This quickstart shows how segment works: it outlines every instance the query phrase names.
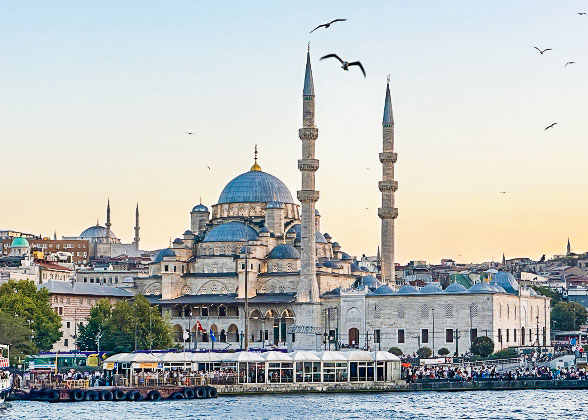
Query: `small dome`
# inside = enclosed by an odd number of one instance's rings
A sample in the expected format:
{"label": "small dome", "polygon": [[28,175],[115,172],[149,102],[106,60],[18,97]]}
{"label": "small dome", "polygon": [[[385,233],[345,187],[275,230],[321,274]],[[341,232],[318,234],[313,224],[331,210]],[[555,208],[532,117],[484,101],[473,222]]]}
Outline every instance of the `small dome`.
{"label": "small dome", "polygon": [[496,291],[500,293],[504,293],[506,294],[507,292],[503,287],[495,285],[494,288],[495,286]]}
{"label": "small dome", "polygon": [[368,268],[362,266],[361,268],[360,266],[360,270],[363,272],[369,272]]}
{"label": "small dome", "polygon": [[357,287],[362,286],[362,285],[374,290],[378,288],[379,284],[378,280],[374,277],[370,275],[365,275],[367,276],[363,276],[354,283],[355,287]]}
{"label": "small dome", "polygon": [[448,286],[445,290],[446,293],[462,293],[468,290],[462,285],[458,283],[452,283],[452,284]]}
{"label": "small dome", "polygon": [[315,209],[315,216],[320,216],[320,214],[318,210],[319,209]]}
{"label": "small dome", "polygon": [[333,248],[338,247],[340,248],[340,246],[338,242],[333,242],[332,245]]}
{"label": "small dome", "polygon": [[481,282],[483,283],[477,283],[468,289],[468,292],[473,293],[494,293],[495,291],[491,288],[489,284],[485,282]]}
{"label": "small dome", "polygon": [[233,221],[219,225],[215,227],[207,233],[203,241],[204,242],[245,242],[249,240],[256,240],[258,237],[257,232],[252,228],[240,222]]}
{"label": "small dome", "polygon": [[[296,240],[300,240],[301,236],[301,224],[295,224],[289,229],[287,233],[291,233],[295,232],[296,234]],[[324,236],[319,232],[315,230],[315,239],[316,243],[324,243],[324,244],[328,243]]]}
{"label": "small dome", "polygon": [[400,294],[408,294],[419,293],[417,289],[416,288],[412,286],[407,284],[407,285],[402,286],[398,291],[397,293]]}
{"label": "small dome", "polygon": [[173,244],[183,244],[183,243],[182,239],[178,238],[175,238],[173,242]]}
{"label": "small dome", "polygon": [[350,266],[351,273],[352,272],[360,272],[361,270],[361,269],[357,263],[352,263]]}
{"label": "small dome", "polygon": [[264,225],[260,230],[260,233],[269,233],[269,229]]}
{"label": "small dome", "polygon": [[295,203],[288,188],[283,182],[274,176],[264,172],[257,168],[253,170],[244,173],[236,177],[227,184],[222,191],[217,204],[249,202],[262,202],[266,203],[276,201],[283,203]]}
{"label": "small dome", "polygon": [[186,230],[184,233],[184,235],[194,235],[194,233],[190,230]]}
{"label": "small dome", "polygon": [[27,239],[23,237],[16,237],[12,240],[11,245],[12,248],[19,247],[29,247],[29,243]]}
{"label": "small dome", "polygon": [[518,283],[512,274],[508,272],[503,271],[499,271],[492,275],[492,279],[491,283],[495,285],[500,286],[505,289],[506,292],[512,294],[516,294],[519,289]]}
{"label": "small dome", "polygon": [[268,254],[267,259],[300,259],[300,253],[292,246],[288,244],[280,244],[272,249],[270,253]]}
{"label": "small dome", "polygon": [[153,261],[153,263],[158,263],[162,262],[165,257],[175,257],[176,255],[174,251],[170,248],[166,248],[166,249],[161,250],[157,255]]}
{"label": "small dome", "polygon": [[440,293],[443,291],[442,290],[439,286],[432,283],[429,283],[420,290],[421,293]]}
{"label": "small dome", "polygon": [[378,295],[388,295],[396,293],[387,285],[382,285],[375,290],[374,293]]}
{"label": "small dome", "polygon": [[322,263],[324,267],[339,269],[343,268],[341,264],[339,264],[336,262],[328,260],[327,260]]}
{"label": "small dome", "polygon": [[116,239],[115,234],[110,230],[103,226],[97,225],[96,226],[92,226],[84,230],[79,236],[82,238],[105,238]]}
{"label": "small dome", "polygon": [[529,293],[531,297],[535,297],[539,295],[538,294],[533,288],[529,288]]}
{"label": "small dome", "polygon": [[348,254],[344,252],[342,252],[342,254],[341,259],[344,260],[352,260],[352,257]]}
{"label": "small dome", "polygon": [[192,210],[192,212],[208,212],[208,208],[204,205],[203,204],[199,204],[195,206],[194,206]]}
{"label": "small dome", "polygon": [[325,233],[324,236],[326,239],[332,239],[331,235],[329,233]]}

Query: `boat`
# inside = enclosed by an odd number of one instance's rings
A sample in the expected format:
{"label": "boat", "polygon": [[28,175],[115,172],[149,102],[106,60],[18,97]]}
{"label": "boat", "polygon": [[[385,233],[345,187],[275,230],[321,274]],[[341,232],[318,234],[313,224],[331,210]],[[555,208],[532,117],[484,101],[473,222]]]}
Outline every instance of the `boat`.
{"label": "boat", "polygon": [[[8,369],[10,365],[9,362],[9,346],[0,344],[0,404],[3,404],[6,398],[12,390],[12,379]],[[4,356],[5,350],[7,354],[5,358]]]}

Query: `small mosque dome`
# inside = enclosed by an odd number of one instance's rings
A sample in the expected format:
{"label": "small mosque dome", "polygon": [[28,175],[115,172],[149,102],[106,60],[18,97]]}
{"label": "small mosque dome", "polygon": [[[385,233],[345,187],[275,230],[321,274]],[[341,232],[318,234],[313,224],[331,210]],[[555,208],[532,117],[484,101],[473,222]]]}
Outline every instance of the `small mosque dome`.
{"label": "small mosque dome", "polygon": [[257,232],[251,227],[239,222],[234,221],[219,225],[215,227],[207,233],[203,241],[204,242],[245,242],[251,240],[256,240],[258,237]]}
{"label": "small mosque dome", "polygon": [[421,293],[440,293],[443,291],[442,290],[439,286],[432,283],[429,283],[420,290]]}
{"label": "small mosque dome", "polygon": [[357,263],[352,263],[350,266],[351,273],[352,272],[360,272],[361,270],[361,269]]}
{"label": "small mosque dome", "polygon": [[372,290],[374,290],[378,288],[379,284],[378,280],[374,277],[370,275],[366,275],[355,281],[354,286],[355,287],[365,286]]}
{"label": "small mosque dome", "polygon": [[194,233],[190,230],[186,230],[184,233],[184,235],[194,235]]}
{"label": "small mosque dome", "polygon": [[388,295],[396,293],[387,285],[382,285],[375,290],[374,293],[378,295]]}
{"label": "small mosque dome", "polygon": [[332,239],[331,235],[329,233],[325,233],[324,236],[326,239]]}
{"label": "small mosque dome", "polygon": [[[296,234],[296,240],[300,241],[301,235],[301,224],[295,224],[289,229],[287,233],[290,233],[295,232]],[[321,243],[325,244],[328,243],[325,237],[320,232],[316,231],[315,232],[315,239],[316,243]]]}
{"label": "small mosque dome", "polygon": [[419,293],[417,289],[416,288],[412,286],[407,284],[407,285],[402,286],[398,291],[397,293],[400,294],[406,294]]}
{"label": "small mosque dome", "polygon": [[494,293],[495,291],[491,288],[489,284],[485,282],[480,282],[482,283],[477,283],[472,286],[468,289],[468,292],[473,293]]}
{"label": "small mosque dome", "polygon": [[508,272],[504,271],[499,271],[492,275],[492,279],[491,283],[498,286],[504,288],[506,292],[512,294],[516,294],[519,289],[518,283],[512,274]]}
{"label": "small mosque dome", "polygon": [[176,255],[174,251],[170,248],[166,248],[166,249],[161,250],[157,255],[153,261],[153,263],[158,263],[162,262],[165,257],[175,257]]}
{"label": "small mosque dome", "polygon": [[342,265],[341,265],[336,262],[328,260],[327,260],[322,263],[324,267],[332,268],[335,269],[339,269],[343,268]]}
{"label": "small mosque dome", "polygon": [[340,246],[338,242],[333,242],[332,245],[333,248],[338,247],[340,248]]}
{"label": "small mosque dome", "polygon": [[267,259],[300,259],[300,253],[292,246],[288,244],[280,244],[272,249],[270,253],[268,254]]}
{"label": "small mosque dome", "polygon": [[12,248],[19,247],[29,247],[29,243],[27,239],[23,237],[16,237],[12,240],[11,245]]}
{"label": "small mosque dome", "polygon": [[110,230],[103,226],[98,225],[92,226],[84,230],[78,237],[85,238],[105,238],[116,239],[115,234]]}
{"label": "small mosque dome", "polygon": [[178,238],[175,238],[173,242],[173,244],[183,244],[183,243],[182,239]]}
{"label": "small mosque dome", "polygon": [[345,260],[347,261],[352,260],[351,256],[348,254],[344,252],[342,252],[341,260]]}
{"label": "small mosque dome", "polygon": [[533,288],[529,288],[529,294],[531,297],[535,297],[539,295],[538,294]]}
{"label": "small mosque dome", "polygon": [[315,216],[320,216],[320,214],[318,210],[319,209],[315,209]]}
{"label": "small mosque dome", "polygon": [[193,207],[192,212],[208,212],[208,208],[204,205],[200,203],[200,204],[197,205]]}
{"label": "small mosque dome", "polygon": [[452,283],[452,284],[448,286],[445,290],[446,293],[462,293],[467,291],[467,289],[462,285],[458,283]]}
{"label": "small mosque dome", "polygon": [[260,230],[260,233],[264,234],[269,233],[270,233],[269,229],[264,225]]}
{"label": "small mosque dome", "polygon": [[363,267],[360,267],[360,270],[363,272],[369,272],[369,269],[365,267],[361,266]]}

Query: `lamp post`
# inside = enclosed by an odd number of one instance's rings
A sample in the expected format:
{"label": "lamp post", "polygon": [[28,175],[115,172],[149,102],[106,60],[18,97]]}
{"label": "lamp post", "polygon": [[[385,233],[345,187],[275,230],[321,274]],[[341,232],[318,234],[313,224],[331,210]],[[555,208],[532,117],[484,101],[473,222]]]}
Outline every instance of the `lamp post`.
{"label": "lamp post", "polygon": [[435,318],[434,313],[435,315],[434,308],[432,308],[432,343],[433,351],[433,355],[434,357],[436,353],[435,346]]}
{"label": "lamp post", "polygon": [[[245,246],[245,265],[244,282],[245,304],[245,309],[244,307],[245,315],[245,323],[244,327],[245,333],[244,340],[244,347],[245,351],[248,351],[249,345],[248,346],[249,338],[248,340],[249,332],[249,313],[248,290],[248,267],[249,241],[246,237]],[[245,219],[246,230],[249,228],[249,219]]]}
{"label": "lamp post", "polygon": [[192,311],[190,307],[189,316],[189,326],[188,330],[189,332],[189,351],[193,350],[192,349],[192,333],[191,329]]}

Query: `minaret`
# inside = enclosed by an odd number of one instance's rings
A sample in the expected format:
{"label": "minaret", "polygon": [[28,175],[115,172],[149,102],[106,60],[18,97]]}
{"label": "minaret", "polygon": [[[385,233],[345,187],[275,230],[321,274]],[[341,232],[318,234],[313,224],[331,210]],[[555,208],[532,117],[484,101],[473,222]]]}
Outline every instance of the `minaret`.
{"label": "minaret", "polygon": [[394,180],[394,165],[397,160],[397,155],[394,151],[394,125],[390,92],[389,85],[390,80],[388,75],[384,111],[382,124],[383,128],[383,152],[378,155],[383,167],[383,172],[382,181],[379,182],[379,188],[382,194],[382,205],[378,210],[378,215],[382,221],[381,226],[381,239],[382,243],[381,252],[381,274],[382,282],[391,284],[394,289],[395,281],[394,248],[394,222],[398,215],[398,209],[394,207],[395,203],[394,195],[399,184]]}
{"label": "minaret", "polygon": [[299,136],[302,142],[302,158],[298,162],[298,167],[302,175],[302,186],[296,195],[302,206],[301,221],[301,270],[297,296],[297,301],[316,303],[319,299],[319,291],[316,273],[316,245],[315,204],[319,197],[319,192],[315,190],[315,173],[318,169],[320,163],[315,157],[315,142],[318,137],[318,130],[315,126],[315,97],[309,51],[308,49],[303,92],[303,128],[299,129]]}
{"label": "minaret", "polygon": [[134,229],[135,231],[134,243],[136,247],[137,250],[139,250],[139,243],[140,239],[139,234],[140,229],[139,220],[139,211],[138,204],[137,202],[136,211],[136,220]]}
{"label": "minaret", "polygon": [[107,215],[105,227],[107,228],[107,238],[111,237],[110,236],[111,225],[110,212],[110,205],[109,200],[108,198],[107,207]]}
{"label": "minaret", "polygon": [[566,255],[568,256],[571,255],[571,245],[569,237],[568,238],[566,251]]}

